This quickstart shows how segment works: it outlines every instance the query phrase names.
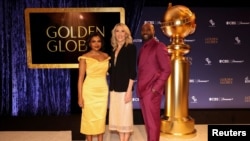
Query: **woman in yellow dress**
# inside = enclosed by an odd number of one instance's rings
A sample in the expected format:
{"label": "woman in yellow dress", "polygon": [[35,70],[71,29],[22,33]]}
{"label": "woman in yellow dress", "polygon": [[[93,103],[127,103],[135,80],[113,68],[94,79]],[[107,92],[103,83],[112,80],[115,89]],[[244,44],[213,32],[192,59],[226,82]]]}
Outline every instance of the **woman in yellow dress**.
{"label": "woman in yellow dress", "polygon": [[87,141],[92,141],[93,136],[97,136],[98,141],[103,141],[103,135],[105,131],[106,119],[107,110],[108,102],[108,90],[107,73],[109,65],[109,60],[110,58],[108,54],[102,51],[103,45],[103,38],[99,33],[94,33],[90,35],[89,34],[89,38],[86,43],[89,49],[89,51],[78,58],[79,64],[78,87],[78,105],[82,108],[82,112],[80,132],[86,136]]}

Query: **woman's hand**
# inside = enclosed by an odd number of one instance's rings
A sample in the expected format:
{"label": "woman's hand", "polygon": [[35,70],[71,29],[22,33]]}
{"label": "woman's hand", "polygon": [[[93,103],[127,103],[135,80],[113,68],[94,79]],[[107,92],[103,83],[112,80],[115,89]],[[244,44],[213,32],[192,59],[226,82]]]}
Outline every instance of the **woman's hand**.
{"label": "woman's hand", "polygon": [[83,98],[79,97],[81,98],[78,98],[78,104],[80,108],[84,108],[84,102]]}
{"label": "woman's hand", "polygon": [[132,91],[127,91],[125,95],[125,100],[124,98],[125,103],[127,103],[131,101],[132,101]]}

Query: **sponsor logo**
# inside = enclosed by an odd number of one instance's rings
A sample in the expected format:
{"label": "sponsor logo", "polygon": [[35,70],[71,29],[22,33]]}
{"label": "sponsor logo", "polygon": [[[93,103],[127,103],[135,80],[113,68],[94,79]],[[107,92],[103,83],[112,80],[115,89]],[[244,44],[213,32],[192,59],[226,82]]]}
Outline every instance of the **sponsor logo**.
{"label": "sponsor logo", "polygon": [[186,58],[188,61],[191,66],[192,64],[192,57],[186,57]]}
{"label": "sponsor logo", "polygon": [[219,37],[208,37],[206,38],[205,39],[205,44],[218,44],[219,39],[217,38]]}
{"label": "sponsor logo", "polygon": [[249,77],[247,77],[249,76],[245,77],[245,83],[250,83]]}
{"label": "sponsor logo", "polygon": [[241,44],[241,41],[239,37],[237,36],[234,38],[235,42],[234,44],[239,45]]}
{"label": "sponsor logo", "polygon": [[250,96],[245,96],[244,101],[245,102],[249,103],[250,101]]}
{"label": "sponsor logo", "polygon": [[195,39],[184,39],[184,42],[195,42]]}
{"label": "sponsor logo", "polygon": [[220,78],[220,84],[233,84],[233,78]]}
{"label": "sponsor logo", "polygon": [[207,57],[206,59],[205,57],[205,63],[206,61],[205,65],[212,65],[212,61]]}
{"label": "sponsor logo", "polygon": [[194,96],[192,96],[191,99],[192,100],[191,103],[197,103],[198,101],[198,99]]}
{"label": "sponsor logo", "polygon": [[237,21],[226,21],[226,25],[237,25]]}
{"label": "sponsor logo", "polygon": [[226,21],[225,24],[229,26],[238,25],[250,25],[250,22],[238,21]]}
{"label": "sponsor logo", "polygon": [[219,97],[209,97],[209,101],[215,102],[218,101],[233,101],[234,99],[235,98],[231,98]]}
{"label": "sponsor logo", "polygon": [[206,80],[196,79],[189,79],[189,83],[208,83],[209,81],[210,80]]}
{"label": "sponsor logo", "polygon": [[244,63],[244,60],[240,60],[230,59],[219,59],[219,63],[221,64],[225,64],[229,63],[233,64],[234,63]]}
{"label": "sponsor logo", "polygon": [[132,98],[132,101],[137,101],[135,102],[139,101],[139,98]]}
{"label": "sponsor logo", "polygon": [[148,20],[144,21],[144,23],[150,23],[156,25],[158,24],[159,25],[162,23],[159,21],[146,21]]}
{"label": "sponsor logo", "polygon": [[209,27],[215,27],[215,23],[212,18],[211,20],[210,18],[209,23]]}
{"label": "sponsor logo", "polygon": [[142,41],[142,39],[133,39],[133,42],[136,43],[141,43]]}

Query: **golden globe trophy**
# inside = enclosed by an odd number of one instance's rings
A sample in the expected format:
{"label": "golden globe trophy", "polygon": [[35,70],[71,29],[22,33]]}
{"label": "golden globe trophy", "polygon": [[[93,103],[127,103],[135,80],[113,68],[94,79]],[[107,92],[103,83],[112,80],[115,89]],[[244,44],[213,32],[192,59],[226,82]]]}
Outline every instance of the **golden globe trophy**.
{"label": "golden globe trophy", "polygon": [[164,15],[161,25],[162,32],[171,39],[171,44],[166,47],[171,57],[172,72],[166,84],[166,99],[165,112],[162,118],[161,125],[161,132],[168,137],[173,137],[190,138],[196,136],[196,130],[194,127],[195,123],[193,118],[188,115],[189,76],[190,63],[187,57],[183,56],[188,53],[189,53],[190,49],[189,45],[185,44],[184,38],[195,31],[196,26],[195,21],[195,15],[186,7],[182,5],[176,5],[174,6],[170,3]]}

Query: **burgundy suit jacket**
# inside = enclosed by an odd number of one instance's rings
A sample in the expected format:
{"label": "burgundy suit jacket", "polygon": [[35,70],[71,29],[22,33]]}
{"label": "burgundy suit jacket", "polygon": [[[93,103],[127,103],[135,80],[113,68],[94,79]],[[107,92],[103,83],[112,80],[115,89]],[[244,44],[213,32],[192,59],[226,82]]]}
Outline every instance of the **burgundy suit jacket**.
{"label": "burgundy suit jacket", "polygon": [[171,72],[171,63],[169,54],[168,54],[166,45],[161,42],[159,42],[153,38],[143,44],[143,45],[140,49],[138,57],[138,68],[137,89],[137,95],[139,98],[143,98],[144,96],[148,94],[152,94],[152,89],[153,89],[158,93],[162,95],[168,78]]}

